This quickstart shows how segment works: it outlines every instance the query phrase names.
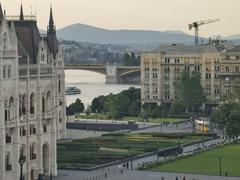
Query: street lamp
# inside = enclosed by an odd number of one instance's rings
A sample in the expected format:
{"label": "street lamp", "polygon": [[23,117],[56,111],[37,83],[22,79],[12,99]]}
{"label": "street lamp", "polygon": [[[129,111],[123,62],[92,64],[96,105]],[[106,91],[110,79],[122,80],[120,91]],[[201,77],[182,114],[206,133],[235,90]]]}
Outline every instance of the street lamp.
{"label": "street lamp", "polygon": [[20,180],[24,180],[23,173],[23,165],[25,161],[25,157],[21,154],[19,159],[20,169]]}
{"label": "street lamp", "polygon": [[221,177],[222,171],[222,156],[219,156],[219,174]]}

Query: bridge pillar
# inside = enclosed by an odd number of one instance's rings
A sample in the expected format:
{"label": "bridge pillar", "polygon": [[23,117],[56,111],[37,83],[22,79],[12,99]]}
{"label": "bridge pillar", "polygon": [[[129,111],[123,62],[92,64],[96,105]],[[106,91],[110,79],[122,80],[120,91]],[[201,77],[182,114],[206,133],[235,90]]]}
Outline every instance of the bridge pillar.
{"label": "bridge pillar", "polygon": [[116,64],[112,65],[108,64],[106,66],[106,83],[118,83],[118,77],[117,66]]}

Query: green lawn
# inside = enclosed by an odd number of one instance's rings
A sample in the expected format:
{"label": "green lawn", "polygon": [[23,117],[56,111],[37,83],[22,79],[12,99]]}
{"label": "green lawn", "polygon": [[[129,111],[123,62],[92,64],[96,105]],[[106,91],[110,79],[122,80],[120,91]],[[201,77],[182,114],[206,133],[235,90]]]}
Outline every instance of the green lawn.
{"label": "green lawn", "polygon": [[227,146],[215,149],[198,154],[178,160],[172,162],[164,163],[160,165],[146,170],[155,171],[169,172],[186,173],[206,174],[215,175],[219,175],[220,168],[219,161],[219,156],[222,156],[222,173],[224,176],[225,172],[228,172],[228,176],[240,176],[240,145],[234,145],[230,146]]}
{"label": "green lawn", "polygon": [[91,167],[102,164],[122,159],[129,157],[147,153],[148,152],[152,152],[164,148],[177,146],[179,144],[196,141],[203,138],[207,138],[207,136],[201,137],[203,136],[189,134],[185,135],[179,134],[173,134],[169,135],[158,133],[142,133],[140,134],[129,134],[119,135],[113,134],[105,135],[101,137],[76,140],[72,142],[63,143],[59,143],[57,147],[58,163],[59,168],[65,168],[69,167],[76,168],[80,167],[82,168],[87,167]]}

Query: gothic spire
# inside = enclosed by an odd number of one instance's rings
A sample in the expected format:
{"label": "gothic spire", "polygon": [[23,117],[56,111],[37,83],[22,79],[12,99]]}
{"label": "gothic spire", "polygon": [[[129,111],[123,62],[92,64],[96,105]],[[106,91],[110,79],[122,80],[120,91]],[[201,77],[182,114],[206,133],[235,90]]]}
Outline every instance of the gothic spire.
{"label": "gothic spire", "polygon": [[20,16],[20,20],[24,20],[23,9],[22,5],[21,3]]}
{"label": "gothic spire", "polygon": [[53,18],[52,7],[50,9],[49,25],[48,26],[48,33],[55,33],[55,27]]}

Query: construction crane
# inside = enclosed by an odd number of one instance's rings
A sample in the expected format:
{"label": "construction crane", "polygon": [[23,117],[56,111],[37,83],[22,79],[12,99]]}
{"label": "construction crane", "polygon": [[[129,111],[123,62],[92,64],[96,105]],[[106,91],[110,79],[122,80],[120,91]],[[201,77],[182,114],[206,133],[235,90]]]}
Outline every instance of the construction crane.
{"label": "construction crane", "polygon": [[195,45],[198,45],[199,33],[199,26],[206,24],[213,23],[221,20],[219,19],[211,19],[207,20],[203,20],[194,22],[190,24],[189,25],[189,30],[192,30],[190,29],[195,28]]}

